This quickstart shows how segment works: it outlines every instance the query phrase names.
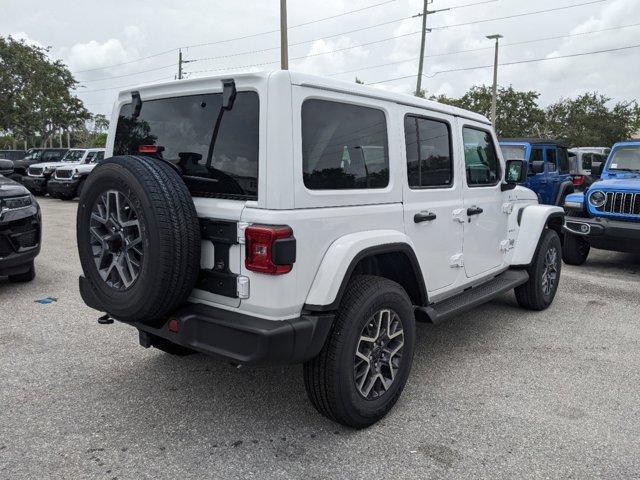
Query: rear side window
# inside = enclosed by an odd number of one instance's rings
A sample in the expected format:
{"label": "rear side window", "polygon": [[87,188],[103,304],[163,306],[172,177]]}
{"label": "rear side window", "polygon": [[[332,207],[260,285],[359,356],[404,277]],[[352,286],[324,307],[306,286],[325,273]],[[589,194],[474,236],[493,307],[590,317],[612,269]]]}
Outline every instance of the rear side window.
{"label": "rear side window", "polygon": [[468,186],[484,186],[495,185],[499,182],[501,174],[499,161],[491,134],[485,131],[469,127],[463,127],[463,135],[465,154],[465,163],[467,182]]}
{"label": "rear side window", "polygon": [[550,172],[556,172],[557,168],[556,150],[554,149],[548,148],[546,149],[547,171]]}
{"label": "rear side window", "polygon": [[582,154],[582,169],[586,170],[590,170],[592,167],[593,159],[595,155],[591,153],[586,152]]}
{"label": "rear side window", "polygon": [[302,135],[303,177],[305,186],[310,190],[385,188],[389,182],[389,162],[386,118],[384,112],[377,109],[330,101],[311,99],[304,102],[302,106]]}
{"label": "rear side window", "polygon": [[257,92],[238,92],[232,109],[224,112],[209,162],[208,158],[216,121],[222,104],[222,94],[205,94],[144,101],[138,118],[133,118],[131,104],[123,105],[118,120],[114,146],[114,155],[139,154],[140,146],[156,146],[158,151],[155,155],[176,165],[183,174],[183,178],[193,196],[251,199],[257,198],[258,190],[259,106],[259,98]]}
{"label": "rear side window", "polygon": [[408,185],[412,188],[439,187],[447,187],[452,184],[453,172],[451,149],[451,138],[450,129],[448,123],[420,117],[408,115],[405,119],[405,135],[407,162]]}

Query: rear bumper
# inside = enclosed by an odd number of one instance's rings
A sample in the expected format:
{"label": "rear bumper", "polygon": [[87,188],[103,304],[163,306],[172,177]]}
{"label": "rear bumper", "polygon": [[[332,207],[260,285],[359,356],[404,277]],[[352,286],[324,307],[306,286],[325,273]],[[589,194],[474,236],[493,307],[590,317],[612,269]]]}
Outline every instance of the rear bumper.
{"label": "rear bumper", "polygon": [[39,194],[45,194],[47,191],[47,177],[37,177],[23,176],[22,181],[23,185],[28,188],[31,192]]}
{"label": "rear bumper", "polygon": [[[283,320],[269,320],[209,306],[201,304],[189,304],[173,313],[160,328],[153,328],[138,322],[129,323],[140,331],[140,341],[143,346],[149,347],[164,340],[207,354],[245,364],[266,363],[290,364],[303,362],[317,356],[324,344],[334,319],[334,314],[302,314],[299,318]],[[87,305],[96,308],[97,302],[86,279],[80,276],[80,294]]]}
{"label": "rear bumper", "polygon": [[640,253],[640,223],[637,222],[613,220],[604,218],[592,218],[566,217],[564,227],[565,231],[582,237],[593,247],[607,250],[634,253]]}
{"label": "rear bumper", "polygon": [[52,196],[60,195],[69,196],[76,194],[79,182],[77,179],[65,180],[50,179],[46,186],[47,192]]}

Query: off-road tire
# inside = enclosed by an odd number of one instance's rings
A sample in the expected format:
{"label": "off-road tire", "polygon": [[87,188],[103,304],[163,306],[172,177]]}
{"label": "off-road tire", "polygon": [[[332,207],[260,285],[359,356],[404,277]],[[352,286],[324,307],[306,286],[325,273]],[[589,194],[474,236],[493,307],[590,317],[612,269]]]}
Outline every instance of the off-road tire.
{"label": "off-road tire", "polygon": [[564,241],[562,249],[562,253],[563,261],[567,264],[577,266],[584,264],[588,257],[591,248],[588,242],[579,236],[568,233],[565,233]]}
{"label": "off-road tire", "polygon": [[[415,341],[415,321],[411,302],[405,290],[398,284],[385,278],[372,276],[355,276],[351,280],[343,297],[333,325],[323,348],[318,356],[304,364],[303,372],[305,387],[309,398],[318,412],[332,420],[352,428],[362,428],[372,425],[386,415],[396,402],[404,389],[411,367]],[[381,309],[392,309],[400,318],[404,332],[404,349],[398,371],[389,389],[377,399],[367,399],[361,395],[356,386],[354,374],[354,356],[363,328],[373,315]]]}
{"label": "off-road tire", "polygon": [[[553,230],[546,228],[543,231],[531,264],[527,270],[529,274],[529,280],[524,284],[515,288],[515,294],[518,304],[523,308],[540,311],[549,307],[555,298],[560,280],[562,263],[561,259],[562,245],[558,234]],[[547,253],[552,249],[555,249],[556,260],[555,267],[557,270],[557,277],[549,293],[545,293],[543,289],[543,282],[542,278],[545,271],[545,262]]]}
{"label": "off-road tire", "polygon": [[32,261],[29,268],[26,272],[18,274],[9,275],[8,278],[10,282],[17,283],[25,283],[30,282],[34,279],[36,274],[35,271],[35,267]]}
{"label": "off-road tire", "polygon": [[[187,188],[180,176],[171,166],[160,160],[142,156],[118,156],[101,162],[87,179],[79,201],[77,217],[77,241],[83,272],[103,310],[116,319],[128,322],[139,322],[158,328],[166,322],[166,317],[185,301],[195,285],[199,271],[201,238],[198,220],[193,201]],[[137,214],[144,252],[138,277],[132,285],[125,289],[115,288],[103,280],[96,265],[90,243],[90,226],[92,211],[99,197],[105,192],[113,190],[119,192],[127,199]]]}

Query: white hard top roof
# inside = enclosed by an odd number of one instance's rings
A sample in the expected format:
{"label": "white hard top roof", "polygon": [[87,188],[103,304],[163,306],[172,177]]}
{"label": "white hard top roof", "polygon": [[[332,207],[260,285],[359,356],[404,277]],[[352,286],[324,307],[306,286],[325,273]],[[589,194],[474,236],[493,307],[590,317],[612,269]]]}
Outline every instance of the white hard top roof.
{"label": "white hard top roof", "polygon": [[183,90],[197,90],[199,86],[207,85],[213,80],[231,79],[258,80],[266,80],[273,75],[289,75],[291,84],[311,87],[366,97],[439,112],[469,119],[490,125],[490,121],[484,116],[473,112],[406,94],[397,93],[377,88],[345,81],[324,77],[289,71],[276,70],[278,71],[270,71],[246,73],[229,73],[220,75],[142,85],[136,88],[131,88],[120,92],[119,98],[128,97],[132,91],[148,92],[150,93],[171,86],[180,85]]}

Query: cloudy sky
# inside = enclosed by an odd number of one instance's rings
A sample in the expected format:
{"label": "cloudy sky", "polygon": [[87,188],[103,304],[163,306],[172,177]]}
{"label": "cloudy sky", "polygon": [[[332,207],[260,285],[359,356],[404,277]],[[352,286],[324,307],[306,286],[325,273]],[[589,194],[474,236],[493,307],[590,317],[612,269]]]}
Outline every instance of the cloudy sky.
{"label": "cloudy sky", "polygon": [[[51,56],[64,60],[81,84],[78,94],[92,112],[108,113],[118,90],[145,83],[173,79],[177,72],[177,47],[183,47],[187,78],[237,71],[272,69],[279,66],[279,0],[247,0],[234,2],[218,0],[75,0],[0,0],[0,35],[9,35],[51,48]],[[496,33],[504,35],[500,57],[499,84],[540,91],[542,104],[594,90],[618,100],[640,99],[640,0],[434,0],[429,9],[452,9],[428,16],[427,52],[424,85],[430,93],[458,96],[474,85],[491,83],[494,44],[484,36]],[[413,16],[422,11],[422,0],[289,0],[290,69],[353,81],[355,77],[379,87],[407,93],[414,91],[419,51],[421,18]],[[586,55],[579,54],[614,49],[618,50]]]}

